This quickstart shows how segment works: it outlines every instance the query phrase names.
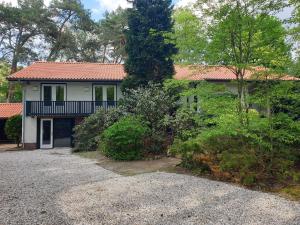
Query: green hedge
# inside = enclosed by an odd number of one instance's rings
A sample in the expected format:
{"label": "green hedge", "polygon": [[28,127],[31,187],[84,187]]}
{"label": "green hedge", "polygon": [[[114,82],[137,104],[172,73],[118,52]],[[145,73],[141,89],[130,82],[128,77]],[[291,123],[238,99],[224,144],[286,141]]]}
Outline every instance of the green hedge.
{"label": "green hedge", "polygon": [[149,132],[149,128],[141,118],[136,116],[128,116],[121,119],[108,128],[103,132],[102,139],[100,143],[100,150],[108,157],[112,158],[116,160],[136,160],[142,158],[143,146],[143,141],[146,136]]}

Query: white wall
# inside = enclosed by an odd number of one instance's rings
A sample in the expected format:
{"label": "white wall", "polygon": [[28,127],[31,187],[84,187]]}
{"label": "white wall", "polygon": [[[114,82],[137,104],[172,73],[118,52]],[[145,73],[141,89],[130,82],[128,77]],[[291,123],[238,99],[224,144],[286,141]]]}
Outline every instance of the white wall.
{"label": "white wall", "polygon": [[[109,85],[107,86],[117,85],[116,91],[117,93],[117,100],[119,100],[122,96],[121,87],[120,89],[121,84],[120,83],[112,84],[101,83],[83,82],[66,82],[67,92],[67,101],[93,101],[93,84],[96,85],[96,84],[103,85]],[[25,92],[25,99],[28,101],[38,101],[42,100],[41,97],[41,83],[39,82],[31,82],[28,84],[24,84]],[[52,82],[47,82],[48,85]]]}
{"label": "white wall", "polygon": [[[84,82],[66,82],[67,101],[93,101],[93,84],[106,85],[113,85],[111,84],[102,83]],[[37,135],[37,117],[30,117],[26,116],[25,107],[24,109],[24,120],[23,125],[24,123],[23,143],[36,143]],[[23,85],[24,101],[41,101],[41,86],[42,88],[41,82],[30,82],[28,83],[24,83]],[[118,101],[122,96],[120,87],[121,83],[116,83],[117,86],[116,91]],[[42,82],[48,84],[52,83],[55,84],[55,82]]]}

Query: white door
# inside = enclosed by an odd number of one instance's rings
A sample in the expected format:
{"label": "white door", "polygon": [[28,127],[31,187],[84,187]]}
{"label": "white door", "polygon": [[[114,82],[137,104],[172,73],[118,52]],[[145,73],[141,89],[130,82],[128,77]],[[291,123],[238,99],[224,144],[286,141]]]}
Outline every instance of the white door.
{"label": "white door", "polygon": [[53,119],[41,119],[40,137],[40,145],[41,149],[46,149],[53,148]]}

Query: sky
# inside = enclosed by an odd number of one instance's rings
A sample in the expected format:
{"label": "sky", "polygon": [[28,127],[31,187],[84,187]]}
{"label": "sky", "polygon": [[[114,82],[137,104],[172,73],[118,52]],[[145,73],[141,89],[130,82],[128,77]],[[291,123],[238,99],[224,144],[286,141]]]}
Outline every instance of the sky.
{"label": "sky", "polygon": [[[114,10],[120,6],[123,8],[129,7],[131,5],[126,1],[128,0],[82,0],[83,5],[84,3],[85,8],[90,10],[93,18],[94,20],[98,20],[103,17],[103,15],[106,11],[110,11]],[[173,0],[174,4],[175,4],[179,6],[184,6],[190,3],[190,2],[194,2],[196,0]],[[13,5],[17,5],[17,0],[0,0],[0,2],[12,3]],[[50,0],[44,0],[45,4],[49,4]]]}
{"label": "sky", "polygon": [[[114,10],[120,6],[123,8],[129,7],[131,5],[126,1],[128,0],[82,0],[82,4],[83,3],[85,8],[90,10],[92,15],[92,18],[97,21],[102,18],[105,11],[110,11]],[[172,0],[176,7],[181,6],[185,6],[191,4],[197,0]],[[277,15],[282,19],[288,18],[291,13],[292,9],[291,8],[287,8],[282,12]],[[13,5],[17,5],[17,0],[0,0],[0,2],[12,3]],[[49,4],[50,0],[44,0],[45,4]]]}

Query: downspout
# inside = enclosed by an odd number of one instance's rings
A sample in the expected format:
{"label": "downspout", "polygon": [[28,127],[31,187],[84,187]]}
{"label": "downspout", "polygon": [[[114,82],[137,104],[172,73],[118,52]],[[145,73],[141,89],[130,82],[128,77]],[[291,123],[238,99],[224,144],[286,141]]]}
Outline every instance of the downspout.
{"label": "downspout", "polygon": [[25,97],[26,93],[26,89],[23,83],[22,85],[22,93],[23,91],[22,96],[23,107],[22,114],[22,144],[24,150],[25,147],[25,123],[26,107]]}

